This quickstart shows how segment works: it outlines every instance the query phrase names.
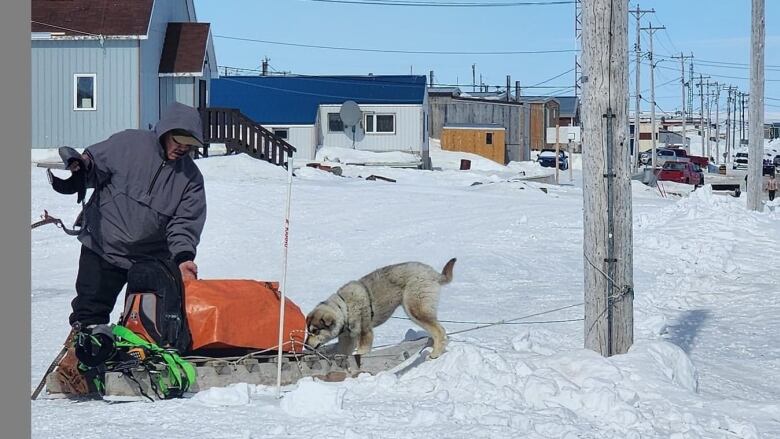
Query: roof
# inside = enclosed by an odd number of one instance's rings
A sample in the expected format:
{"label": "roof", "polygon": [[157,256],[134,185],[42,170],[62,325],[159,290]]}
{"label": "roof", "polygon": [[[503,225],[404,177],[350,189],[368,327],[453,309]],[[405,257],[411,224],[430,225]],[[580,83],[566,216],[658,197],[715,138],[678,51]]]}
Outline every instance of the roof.
{"label": "roof", "polygon": [[66,36],[143,36],[147,35],[154,0],[135,0],[131,1],[111,0],[31,0],[31,32],[62,32]]}
{"label": "roof", "polygon": [[172,74],[191,73],[202,74],[207,45],[210,26],[208,23],[168,23],[159,66],[159,74]]}
{"label": "roof", "polygon": [[410,104],[423,105],[426,93],[426,76],[416,75],[371,75],[367,76],[230,76],[211,80],[210,105],[214,107],[238,108],[258,124],[288,124],[311,125],[315,123],[319,106],[325,104],[341,104],[350,99],[359,104]]}
{"label": "roof", "polygon": [[573,118],[577,117],[579,106],[579,97],[573,96],[555,96],[555,99],[559,101],[560,106],[559,111],[559,116],[563,118]]}
{"label": "roof", "polygon": [[428,87],[428,94],[431,95],[457,96],[461,94],[461,91],[459,87],[451,86],[453,87],[443,86],[435,86],[433,87]]}
{"label": "roof", "polygon": [[531,103],[545,102],[554,101],[558,101],[557,97],[553,96],[530,96],[522,95],[519,99],[520,102]]}
{"label": "roof", "polygon": [[468,123],[449,123],[443,126],[444,129],[465,129],[488,130],[505,130],[505,127],[497,124],[482,124],[476,123],[472,124]]}

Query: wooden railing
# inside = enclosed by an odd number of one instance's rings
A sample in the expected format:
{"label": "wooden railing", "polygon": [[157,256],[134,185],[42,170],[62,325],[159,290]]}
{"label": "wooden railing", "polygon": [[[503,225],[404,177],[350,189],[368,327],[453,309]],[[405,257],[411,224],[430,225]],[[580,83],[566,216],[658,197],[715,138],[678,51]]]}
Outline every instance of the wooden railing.
{"label": "wooden railing", "polygon": [[[231,108],[218,108],[208,107],[200,110],[203,122],[203,130],[204,144],[215,143],[224,143],[229,153],[238,153],[242,152],[254,157],[286,168],[289,156],[290,158],[297,149],[264,127],[253,121],[237,109]],[[208,149],[204,148],[204,156],[208,156]]]}

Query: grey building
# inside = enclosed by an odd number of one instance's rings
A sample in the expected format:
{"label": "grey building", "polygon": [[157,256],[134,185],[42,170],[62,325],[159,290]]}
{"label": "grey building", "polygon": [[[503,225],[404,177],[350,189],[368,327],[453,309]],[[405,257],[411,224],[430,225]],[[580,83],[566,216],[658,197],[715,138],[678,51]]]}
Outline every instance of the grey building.
{"label": "grey building", "polygon": [[197,23],[193,0],[137,0],[122,2],[107,0],[31,0],[32,148],[50,148],[66,145],[81,148],[103,140],[115,132],[130,128],[148,128],[156,123],[162,109],[175,100],[196,107],[199,101],[199,80],[208,80],[217,75],[217,66],[209,23]]}
{"label": "grey building", "polygon": [[479,97],[468,97],[457,88],[447,87],[429,87],[428,92],[430,137],[441,139],[444,126],[460,124],[489,124],[501,126],[505,129],[505,137],[506,153],[505,162],[530,160],[529,141],[526,128],[529,122],[530,116],[528,107],[521,102],[501,100],[497,98]]}

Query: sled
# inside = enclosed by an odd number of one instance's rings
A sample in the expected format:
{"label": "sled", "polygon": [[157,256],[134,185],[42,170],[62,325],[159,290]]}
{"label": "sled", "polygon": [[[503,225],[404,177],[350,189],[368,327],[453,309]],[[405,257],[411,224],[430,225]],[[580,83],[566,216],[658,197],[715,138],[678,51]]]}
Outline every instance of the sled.
{"label": "sled", "polygon": [[[285,354],[282,358],[282,369],[281,383],[286,387],[307,376],[324,381],[337,382],[366,373],[372,376],[384,371],[400,375],[424,361],[427,356],[425,349],[432,346],[432,338],[422,337],[378,348],[365,355],[344,355],[334,353],[335,344],[327,345],[316,352],[306,350],[297,354]],[[186,356],[182,357],[195,366],[197,377],[188,392],[195,393],[214,387],[222,387],[238,383],[275,386],[277,378],[277,355],[274,351],[240,357],[214,357]],[[152,388],[148,370],[139,368],[132,371],[132,378],[120,372],[109,372],[105,374],[103,399],[109,401],[138,401],[159,398]],[[64,392],[53,373],[46,377],[46,393],[42,399],[58,399],[76,396]]]}

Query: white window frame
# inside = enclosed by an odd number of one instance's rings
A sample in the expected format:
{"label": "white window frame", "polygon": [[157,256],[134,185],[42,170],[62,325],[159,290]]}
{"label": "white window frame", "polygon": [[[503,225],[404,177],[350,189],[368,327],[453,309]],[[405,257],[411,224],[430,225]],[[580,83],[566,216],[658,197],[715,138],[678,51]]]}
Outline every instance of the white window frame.
{"label": "white window frame", "polygon": [[[397,131],[396,126],[396,122],[397,118],[395,113],[388,113],[366,112],[363,118],[363,125],[365,129],[365,134],[380,135],[395,135]],[[393,132],[377,132],[377,116],[391,116],[393,119]],[[373,116],[373,130],[368,132],[368,125],[367,120],[368,116]]]}
{"label": "white window frame", "polygon": [[[97,86],[96,73],[77,73],[73,75],[73,111],[96,111],[97,107]],[[83,77],[88,77],[92,78],[93,82],[93,98],[92,107],[88,108],[78,108],[78,79]]]}

